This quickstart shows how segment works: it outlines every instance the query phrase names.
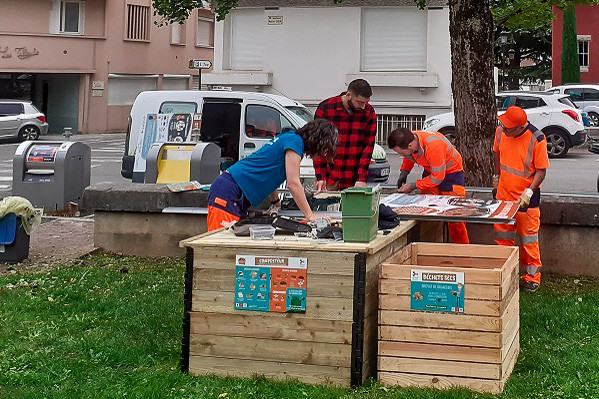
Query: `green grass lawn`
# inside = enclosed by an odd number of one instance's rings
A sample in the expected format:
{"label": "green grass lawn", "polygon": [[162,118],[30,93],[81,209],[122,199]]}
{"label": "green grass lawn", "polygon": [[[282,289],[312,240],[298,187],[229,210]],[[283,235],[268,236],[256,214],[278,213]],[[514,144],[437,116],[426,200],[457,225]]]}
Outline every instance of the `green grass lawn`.
{"label": "green grass lawn", "polygon": [[[180,261],[97,255],[45,274],[0,277],[0,398],[287,398],[291,399],[306,398],[491,398],[497,396],[477,394],[466,390],[443,391],[387,388],[373,383],[356,390],[318,387],[297,383],[273,383],[259,378],[250,380],[195,377],[180,373],[184,262]],[[521,298],[521,354],[502,398],[599,398],[599,281],[573,278],[547,278],[537,294],[523,294]]]}

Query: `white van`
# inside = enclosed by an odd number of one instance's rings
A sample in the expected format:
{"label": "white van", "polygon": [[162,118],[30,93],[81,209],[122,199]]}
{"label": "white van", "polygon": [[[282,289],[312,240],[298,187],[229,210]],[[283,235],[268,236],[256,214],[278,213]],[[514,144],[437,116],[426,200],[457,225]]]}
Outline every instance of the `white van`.
{"label": "white van", "polygon": [[[184,141],[196,141],[213,142],[221,147],[221,169],[249,155],[266,143],[275,135],[287,130],[296,130],[313,119],[312,113],[303,105],[284,96],[263,93],[224,91],[147,91],[139,94],[135,100],[130,115],[122,164],[121,175],[135,182],[143,182],[145,170],[136,165],[136,152],[141,148],[140,143],[145,142],[143,135],[148,131],[146,125],[150,116],[190,114],[201,120],[198,137],[187,137],[179,140]],[[386,182],[389,172],[389,167],[384,150],[380,146],[376,146],[371,164],[369,181]],[[311,160],[305,158],[302,162],[302,170],[313,172]],[[165,136],[161,141],[168,141]]]}

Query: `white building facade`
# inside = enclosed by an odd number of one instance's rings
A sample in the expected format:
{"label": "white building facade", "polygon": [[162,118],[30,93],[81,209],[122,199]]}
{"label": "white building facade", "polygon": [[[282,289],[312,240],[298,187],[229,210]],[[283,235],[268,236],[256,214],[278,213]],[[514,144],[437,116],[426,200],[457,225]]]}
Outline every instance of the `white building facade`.
{"label": "white building facade", "polygon": [[331,0],[296,1],[241,0],[238,8],[233,10],[223,22],[216,22],[214,40],[214,66],[212,72],[203,75],[202,84],[212,88],[222,87],[237,90],[259,91],[285,95],[313,109],[323,100],[341,93],[350,81],[359,78],[367,80],[373,88],[371,102],[379,118],[379,142],[385,142],[387,132],[399,125],[418,130],[426,117],[451,110],[451,66],[449,32],[449,11],[444,1],[431,0],[427,9],[419,10],[412,0],[374,0],[370,1],[346,0],[340,5],[331,5]]}

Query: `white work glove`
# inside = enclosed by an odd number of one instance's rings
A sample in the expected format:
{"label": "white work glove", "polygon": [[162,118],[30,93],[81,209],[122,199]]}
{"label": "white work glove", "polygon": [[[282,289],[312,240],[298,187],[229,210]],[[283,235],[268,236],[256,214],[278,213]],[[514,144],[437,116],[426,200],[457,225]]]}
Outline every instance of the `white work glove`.
{"label": "white work glove", "polygon": [[529,188],[527,188],[521,195],[517,202],[520,208],[527,208],[530,203],[531,198],[533,194],[533,190]]}

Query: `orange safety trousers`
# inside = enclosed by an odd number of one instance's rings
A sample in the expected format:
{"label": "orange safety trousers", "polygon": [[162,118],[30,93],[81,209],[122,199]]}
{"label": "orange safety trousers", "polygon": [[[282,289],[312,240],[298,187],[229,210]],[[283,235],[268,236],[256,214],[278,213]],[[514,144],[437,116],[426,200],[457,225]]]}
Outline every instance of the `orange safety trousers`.
{"label": "orange safety trousers", "polygon": [[[470,243],[468,234],[465,222],[448,222],[448,227],[449,231],[450,239],[452,243],[468,244]],[[452,185],[452,191],[442,191],[437,187],[427,188],[419,191],[422,194],[427,194],[438,195],[451,196],[466,197],[466,191],[464,187],[460,185]]]}
{"label": "orange safety trousers", "polygon": [[240,220],[240,217],[219,208],[212,206],[208,206],[207,225],[207,231],[210,231],[222,228],[223,226],[222,222],[231,222]]}
{"label": "orange safety trousers", "polygon": [[495,242],[500,245],[513,246],[517,240],[519,241],[520,255],[520,265],[523,270],[522,279],[527,282],[534,282],[540,285],[542,264],[540,258],[540,253],[538,241],[538,233],[540,225],[540,210],[537,206],[533,208],[528,208],[526,212],[522,211],[517,212],[515,225],[499,224],[494,224],[495,234]]}

